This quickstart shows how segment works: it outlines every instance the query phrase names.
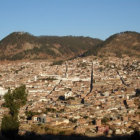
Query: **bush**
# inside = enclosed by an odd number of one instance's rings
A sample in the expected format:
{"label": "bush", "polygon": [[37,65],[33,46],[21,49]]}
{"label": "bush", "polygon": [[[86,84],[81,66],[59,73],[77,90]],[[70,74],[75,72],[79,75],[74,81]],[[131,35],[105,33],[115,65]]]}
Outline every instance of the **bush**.
{"label": "bush", "polygon": [[83,118],[86,119],[89,117],[85,115]]}
{"label": "bush", "polygon": [[71,123],[76,123],[77,121],[77,119],[74,119],[70,118],[69,121],[73,122]]}
{"label": "bush", "polygon": [[44,78],[40,79],[43,81],[47,80],[48,81],[53,81],[58,79],[51,77],[47,77],[49,78]]}
{"label": "bush", "polygon": [[46,112],[53,112],[51,113],[57,112],[56,109],[52,108],[46,108]]}
{"label": "bush", "polygon": [[121,58],[122,58],[122,54],[121,51],[116,51],[115,54],[116,52],[116,57]]}
{"label": "bush", "polygon": [[60,61],[55,61],[52,63],[52,67],[54,65],[62,65],[63,64],[63,60],[58,60]]}
{"label": "bush", "polygon": [[106,124],[109,120],[107,117],[103,117],[105,118],[102,118],[101,122],[102,124]]}

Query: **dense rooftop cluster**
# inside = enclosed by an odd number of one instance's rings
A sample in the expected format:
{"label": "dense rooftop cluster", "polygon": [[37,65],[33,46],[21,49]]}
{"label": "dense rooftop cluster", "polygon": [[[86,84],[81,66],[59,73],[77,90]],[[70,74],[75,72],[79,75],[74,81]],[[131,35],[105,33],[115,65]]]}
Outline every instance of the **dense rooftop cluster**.
{"label": "dense rooftop cluster", "polygon": [[[90,57],[80,58],[64,62],[60,65],[52,65],[52,62],[46,61],[26,61],[1,63],[0,68],[0,84],[4,91],[9,88],[12,90],[21,85],[21,84],[25,84],[28,92],[27,102],[25,106],[21,107],[18,116],[20,124],[19,133],[23,134],[27,131],[32,131],[38,133],[54,133],[52,132],[58,133],[68,131],[72,133],[80,134],[90,136],[95,136],[104,134],[109,135],[120,135],[133,133],[134,129],[140,130],[140,97],[139,99],[140,91],[139,89],[140,85],[140,63],[138,59],[125,56],[123,58],[111,57],[98,58],[91,55]],[[3,95],[2,93],[0,103],[0,121],[4,114],[8,113],[8,110],[1,105],[4,103]]]}

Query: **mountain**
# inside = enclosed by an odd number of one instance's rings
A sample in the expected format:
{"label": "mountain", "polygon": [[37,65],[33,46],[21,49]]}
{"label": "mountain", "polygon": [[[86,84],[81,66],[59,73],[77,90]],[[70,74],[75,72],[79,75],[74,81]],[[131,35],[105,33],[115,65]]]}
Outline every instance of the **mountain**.
{"label": "mountain", "polygon": [[104,56],[110,56],[114,55],[112,56],[122,57],[123,54],[127,54],[125,55],[131,56],[140,57],[140,33],[127,31],[125,32],[123,32],[115,34],[111,36],[104,41],[97,45],[97,46],[90,49],[86,52],[83,53],[83,56],[93,55]]}
{"label": "mountain", "polygon": [[80,37],[70,36],[62,36],[64,37],[56,36],[35,36],[30,34],[26,32],[14,32],[9,35],[0,41],[0,60],[11,60],[32,59],[67,59],[74,58],[77,56],[86,56],[90,55],[103,56],[115,56],[120,57],[124,54],[131,56],[140,57],[140,33],[127,31],[115,34],[111,36],[104,41],[101,40],[88,37],[78,36]]}
{"label": "mountain", "polygon": [[85,37],[81,36],[77,37],[73,36],[65,36],[61,37],[57,36],[35,36],[30,34],[26,32],[14,32],[12,33],[0,41],[0,60],[11,60],[30,59],[58,59],[56,58],[61,59],[70,58],[79,55],[96,46],[102,42],[102,40],[98,39],[94,39],[89,37]]}

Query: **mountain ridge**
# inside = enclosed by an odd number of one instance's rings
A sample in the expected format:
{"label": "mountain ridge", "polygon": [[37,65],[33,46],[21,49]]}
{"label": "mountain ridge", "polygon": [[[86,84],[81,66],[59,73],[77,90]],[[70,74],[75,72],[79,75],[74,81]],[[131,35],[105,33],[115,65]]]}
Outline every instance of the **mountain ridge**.
{"label": "mountain ridge", "polygon": [[122,55],[124,55],[140,57],[140,33],[131,31],[124,31],[126,32],[122,32],[114,34],[109,37],[104,41],[97,45],[95,50],[91,49],[90,49],[86,52],[83,53],[83,56],[95,55],[98,56],[110,56],[114,55],[112,56],[122,57]]}
{"label": "mountain ridge", "polygon": [[63,37],[57,36],[35,36],[30,34],[26,32],[25,33],[17,32],[13,32],[6,37],[0,41],[0,59],[2,60],[6,59],[10,60],[27,59],[37,59],[56,58],[62,58],[67,57],[69,58],[77,55],[82,53],[86,51],[90,48],[98,44],[103,41],[99,39],[94,39],[89,37],[77,36],[79,37],[71,36],[61,36]]}
{"label": "mountain ridge", "polygon": [[95,38],[80,36],[35,36],[27,32],[14,32],[10,34],[1,40],[0,41],[0,60],[18,60],[27,59],[31,60],[38,59],[68,59],[73,58],[77,56],[87,56],[91,55],[100,56],[113,56],[122,57],[122,55],[124,55],[140,57],[140,33],[131,31],[127,31],[118,33],[112,35],[105,40],[105,41]]}

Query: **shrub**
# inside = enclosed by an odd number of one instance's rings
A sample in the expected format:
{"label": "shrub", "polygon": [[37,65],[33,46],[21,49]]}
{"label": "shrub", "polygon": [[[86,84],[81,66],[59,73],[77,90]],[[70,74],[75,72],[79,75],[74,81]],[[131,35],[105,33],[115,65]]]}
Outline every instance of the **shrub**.
{"label": "shrub", "polygon": [[106,124],[109,120],[107,117],[103,117],[105,118],[102,118],[101,122],[102,124]]}
{"label": "shrub", "polygon": [[56,65],[62,65],[63,64],[63,60],[58,60],[60,61],[54,61],[51,65],[51,66]]}

